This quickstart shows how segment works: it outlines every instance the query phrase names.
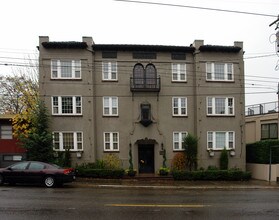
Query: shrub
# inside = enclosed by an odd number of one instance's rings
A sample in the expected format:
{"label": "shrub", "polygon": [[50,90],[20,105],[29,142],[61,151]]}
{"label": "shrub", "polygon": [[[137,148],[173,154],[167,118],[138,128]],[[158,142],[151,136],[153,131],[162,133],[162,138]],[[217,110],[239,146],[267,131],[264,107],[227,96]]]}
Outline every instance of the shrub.
{"label": "shrub", "polygon": [[223,170],[227,170],[228,168],[228,154],[226,149],[224,148],[221,153],[220,160],[220,169]]}
{"label": "shrub", "polygon": [[[262,141],[259,141],[252,144],[250,144],[246,145],[246,162],[249,163],[269,164],[270,156],[270,146],[277,146],[279,145],[279,141],[277,140],[266,140]],[[272,164],[276,164],[279,163],[279,148],[273,148],[272,151]]]}
{"label": "shrub", "polygon": [[172,170],[185,170],[186,168],[186,156],[184,152],[178,152],[180,153],[176,153],[173,158],[172,160],[172,164],[171,166]]}
{"label": "shrub", "polygon": [[184,139],[183,145],[185,150],[186,156],[186,164],[190,171],[193,169],[196,169],[197,165],[197,149],[198,139],[194,136],[190,134],[188,134]]}
{"label": "shrub", "polygon": [[97,169],[83,168],[79,168],[77,174],[78,176],[83,177],[100,178],[107,178],[118,179],[123,177],[125,172],[123,169]]}
{"label": "shrub", "polygon": [[211,180],[236,181],[246,181],[250,179],[251,179],[251,174],[250,172],[246,172],[239,170],[219,170],[193,171],[181,171],[175,170],[177,171],[173,171],[173,178],[176,180]]}
{"label": "shrub", "polygon": [[105,162],[105,167],[109,169],[120,169],[121,165],[121,161],[117,155],[115,154],[106,154],[103,158],[104,164]]}

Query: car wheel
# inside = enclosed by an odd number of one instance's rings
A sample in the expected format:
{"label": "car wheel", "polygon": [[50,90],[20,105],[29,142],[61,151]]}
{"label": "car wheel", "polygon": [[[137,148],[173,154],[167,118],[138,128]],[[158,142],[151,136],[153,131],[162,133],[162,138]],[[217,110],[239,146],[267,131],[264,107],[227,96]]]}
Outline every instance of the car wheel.
{"label": "car wheel", "polygon": [[4,183],[4,178],[2,174],[0,174],[0,185],[3,185]]}
{"label": "car wheel", "polygon": [[55,185],[55,178],[52,176],[46,176],[44,180],[44,185],[49,188],[56,186]]}

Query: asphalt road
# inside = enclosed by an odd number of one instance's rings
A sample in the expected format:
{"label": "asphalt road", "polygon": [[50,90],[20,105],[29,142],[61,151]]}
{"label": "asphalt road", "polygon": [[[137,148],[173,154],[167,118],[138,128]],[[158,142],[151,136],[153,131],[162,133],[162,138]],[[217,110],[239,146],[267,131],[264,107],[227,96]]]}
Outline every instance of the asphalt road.
{"label": "asphalt road", "polygon": [[269,219],[279,219],[279,189],[250,189],[235,190],[198,189],[194,190],[170,189],[132,189],[76,187],[70,185],[63,188],[48,189],[43,187],[25,186],[14,186],[16,187],[4,186],[0,186],[0,220],[20,220],[49,219],[54,220],[59,219],[114,219],[139,219],[143,220],[154,219],[173,219],[171,220],[186,219],[258,219],[262,220]]}

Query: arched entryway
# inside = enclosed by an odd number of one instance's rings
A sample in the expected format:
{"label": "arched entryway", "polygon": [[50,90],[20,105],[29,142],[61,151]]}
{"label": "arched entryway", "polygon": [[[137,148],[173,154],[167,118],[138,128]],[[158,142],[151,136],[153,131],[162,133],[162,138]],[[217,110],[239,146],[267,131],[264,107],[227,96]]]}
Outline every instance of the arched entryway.
{"label": "arched entryway", "polygon": [[154,173],[155,168],[154,167],[155,164],[154,153],[155,144],[157,143],[155,140],[146,138],[144,139],[139,140],[136,142],[138,146],[138,167],[139,173]]}

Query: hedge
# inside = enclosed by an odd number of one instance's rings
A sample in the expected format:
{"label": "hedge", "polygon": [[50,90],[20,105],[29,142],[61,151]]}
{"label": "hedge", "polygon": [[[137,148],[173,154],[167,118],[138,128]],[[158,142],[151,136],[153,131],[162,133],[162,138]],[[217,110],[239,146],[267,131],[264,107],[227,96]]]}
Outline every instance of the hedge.
{"label": "hedge", "polygon": [[77,176],[82,177],[100,178],[106,178],[119,179],[123,177],[125,173],[124,169],[77,169]]}
{"label": "hedge", "polygon": [[[278,146],[279,144],[279,140],[265,140],[263,141],[259,141],[252,144],[247,144],[246,147],[246,162],[249,163],[268,164],[270,163],[270,146]],[[279,162],[279,148],[272,148],[272,161],[271,159],[272,164],[278,164]]]}
{"label": "hedge", "polygon": [[251,174],[250,172],[246,172],[239,170],[207,170],[205,171],[201,170],[199,171],[174,171],[172,172],[174,180],[215,180],[234,181],[246,181],[250,179],[251,179]]}

